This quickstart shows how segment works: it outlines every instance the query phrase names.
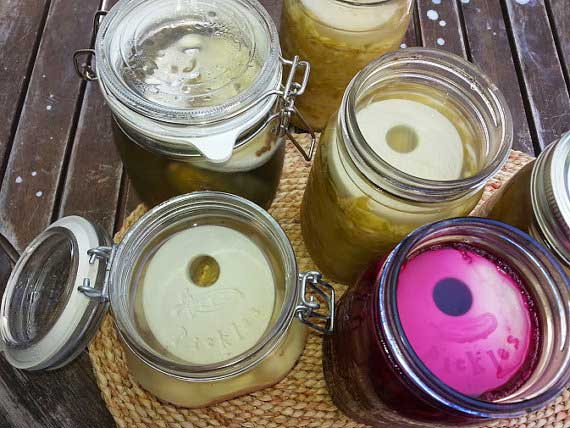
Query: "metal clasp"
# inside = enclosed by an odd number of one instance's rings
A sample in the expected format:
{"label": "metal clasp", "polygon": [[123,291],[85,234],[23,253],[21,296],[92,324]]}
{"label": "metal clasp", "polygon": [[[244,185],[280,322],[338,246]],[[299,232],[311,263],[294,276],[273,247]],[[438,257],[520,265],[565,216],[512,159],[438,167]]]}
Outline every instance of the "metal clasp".
{"label": "metal clasp", "polygon": [[[269,97],[278,97],[280,101],[279,109],[274,113],[268,116],[260,130],[275,120],[278,120],[277,131],[278,136],[286,136],[295,146],[306,161],[310,161],[315,153],[317,139],[315,132],[295,106],[295,101],[296,97],[304,93],[308,83],[310,72],[310,64],[306,61],[301,61],[297,55],[291,61],[280,57],[280,60],[284,66],[290,66],[290,70],[284,85],[278,90],[272,90],[265,93],[258,98],[252,105],[256,105],[264,101]],[[311,142],[308,151],[306,150],[290,131],[290,125],[293,115],[297,116],[311,137]],[[300,82],[295,81],[295,77],[298,71],[302,71],[303,76]]]}
{"label": "metal clasp", "polygon": [[[306,161],[310,161],[313,157],[316,146],[316,136],[314,131],[303,116],[295,106],[295,101],[296,97],[304,93],[309,80],[310,70],[310,66],[309,62],[300,60],[299,56],[295,56],[292,60],[288,60],[281,57],[281,62],[285,65],[290,66],[290,71],[281,95],[283,101],[283,105],[280,114],[280,122],[279,127],[281,131],[296,147]],[[296,139],[290,130],[290,123],[293,115],[296,115],[302,123],[303,128],[307,130],[311,137],[311,141],[308,153]],[[301,82],[294,81],[297,71],[302,71],[303,75]]]}
{"label": "metal clasp", "polygon": [[[325,334],[331,334],[334,328],[335,304],[335,294],[333,286],[322,279],[321,273],[313,271],[299,274],[300,288],[300,302],[295,309],[295,316],[302,322],[315,330]],[[325,303],[327,307],[322,310],[322,303]]]}
{"label": "metal clasp", "polygon": [[97,261],[104,263],[104,267],[105,271],[103,285],[101,288],[94,288],[89,278],[84,278],[82,285],[78,287],[78,291],[79,291],[89,298],[101,302],[105,302],[109,300],[109,295],[108,291],[111,267],[114,254],[114,247],[101,246],[88,250],[87,254],[89,255],[89,264],[93,264]]}
{"label": "metal clasp", "polygon": [[[95,52],[94,47],[96,38],[102,18],[108,13],[108,0],[101,0],[98,11],[95,13],[93,23],[91,44],[89,49],[80,49],[74,52],[73,56],[73,60],[76,73],[83,79],[87,81],[95,81],[99,79],[93,67],[93,60],[95,56]],[[80,61],[84,58],[83,62]]]}
{"label": "metal clasp", "polygon": [[[99,80],[92,66],[92,60],[95,55],[95,49],[79,49],[74,52],[73,57],[74,65],[76,73],[83,79],[87,81],[94,81]],[[84,62],[81,62],[80,59],[85,57]]]}

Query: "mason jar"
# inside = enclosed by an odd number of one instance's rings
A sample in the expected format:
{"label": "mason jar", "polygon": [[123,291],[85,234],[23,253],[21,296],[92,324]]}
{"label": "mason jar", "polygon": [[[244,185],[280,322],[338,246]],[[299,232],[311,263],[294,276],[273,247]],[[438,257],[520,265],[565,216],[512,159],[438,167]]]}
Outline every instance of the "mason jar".
{"label": "mason jar", "polygon": [[411,48],[386,55],[371,63],[354,78],[347,89],[338,113],[331,118],[322,136],[304,195],[301,213],[301,225],[305,243],[312,258],[324,274],[336,281],[351,284],[364,269],[380,255],[386,254],[406,235],[421,225],[442,219],[467,215],[478,202],[487,180],[497,172],[507,160],[512,145],[513,127],[510,111],[500,91],[478,68],[459,57],[442,51],[419,48]]}
{"label": "mason jar", "polygon": [[[153,206],[176,195],[207,189],[238,194],[267,209],[274,198],[282,171],[285,151],[284,136],[288,135],[289,120],[294,111],[295,98],[304,92],[310,69],[309,64],[295,56],[292,60],[283,60],[275,26],[265,9],[255,0],[120,0],[109,12],[99,11],[95,19],[97,35],[94,48],[77,51],[74,56],[76,69],[86,80],[98,80],[103,95],[112,112],[114,139],[134,188],[146,205]],[[299,83],[292,79],[297,73],[303,78]],[[306,159],[311,157],[298,145]]]}
{"label": "mason jar", "polygon": [[255,204],[235,195],[215,192],[198,192],[171,199],[146,213],[128,232],[120,244],[113,245],[101,230],[82,218],[73,216],[59,219],[30,244],[17,263],[9,280],[2,300],[0,329],[5,357],[15,367],[28,370],[54,369],[66,364],[80,353],[91,339],[110,304],[118,333],[124,348],[130,374],[141,386],[160,399],[180,406],[201,407],[232,398],[277,383],[291,370],[304,348],[308,325],[325,333],[331,331],[334,308],[334,291],[317,272],[298,272],[293,249],[283,230],[269,214]]}
{"label": "mason jar", "polygon": [[375,427],[398,427],[489,426],[494,419],[518,417],[546,406],[565,389],[570,379],[570,349],[568,338],[570,323],[570,283],[559,263],[544,246],[524,232],[498,221],[471,217],[446,220],[421,227],[407,237],[384,259],[379,259],[338,302],[334,333],[324,339],[324,373],[329,390],[336,405],[354,420]]}
{"label": "mason jar", "polygon": [[[312,77],[307,89],[307,95],[298,100],[297,106],[307,123],[314,129],[324,129],[327,120],[338,107],[346,87],[350,81],[364,66],[377,57],[399,48],[409,24],[414,0],[284,0],[283,4],[280,35],[282,47],[285,55],[298,54],[311,63],[312,69]],[[299,121],[298,126],[307,126]]]}
{"label": "mason jar", "polygon": [[570,168],[570,132],[567,132],[558,140],[549,145],[536,160],[529,163],[516,173],[489,201],[489,217],[505,222],[528,232],[545,245],[553,252],[566,269],[570,272],[570,190],[569,186]]}

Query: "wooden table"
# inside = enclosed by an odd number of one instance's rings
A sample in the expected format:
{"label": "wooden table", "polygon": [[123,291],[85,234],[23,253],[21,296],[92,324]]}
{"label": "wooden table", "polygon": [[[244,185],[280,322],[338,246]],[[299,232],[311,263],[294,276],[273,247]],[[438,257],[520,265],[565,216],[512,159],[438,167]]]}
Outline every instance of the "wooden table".
{"label": "wooden table", "polygon": [[[98,5],[98,0],[0,0],[0,178],[0,231],[18,251],[58,217],[71,214],[81,215],[101,225],[110,233],[117,230],[125,217],[138,203],[111,140],[109,114],[96,84],[83,82],[75,74],[71,59],[74,50],[89,46],[93,17]],[[463,56],[477,64],[499,85],[508,100],[515,122],[515,148],[535,155],[570,128],[570,0],[418,0],[414,19],[402,47],[420,45],[444,49]],[[42,427],[67,428],[112,427],[113,422],[100,397],[87,355],[81,357],[67,368],[51,373],[31,374],[15,370],[0,357],[0,427]],[[6,251],[0,251],[0,280],[3,284],[10,269],[10,258]],[[279,22],[281,0],[263,0],[274,19]]]}

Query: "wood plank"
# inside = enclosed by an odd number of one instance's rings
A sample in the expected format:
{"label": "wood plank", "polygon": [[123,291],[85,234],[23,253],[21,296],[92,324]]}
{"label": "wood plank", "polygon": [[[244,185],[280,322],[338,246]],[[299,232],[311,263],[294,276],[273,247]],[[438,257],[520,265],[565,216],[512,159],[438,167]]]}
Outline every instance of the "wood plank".
{"label": "wood plank", "polygon": [[0,418],[8,422],[1,427],[23,428],[110,428],[116,426],[104,405],[94,378],[88,355],[85,351],[81,356],[69,365],[54,372],[44,372],[30,373],[17,370],[2,360],[0,367]]}
{"label": "wood plank", "polygon": [[282,1],[284,0],[259,0],[262,5],[266,8],[270,15],[273,19],[278,29],[281,21]]}
{"label": "wood plank", "polygon": [[419,23],[419,19],[417,6],[414,4],[412,11],[412,16],[402,44],[401,43],[401,48],[421,46],[421,33]]}
{"label": "wood plank", "polygon": [[83,82],[75,75],[71,57],[74,50],[88,46],[90,41],[93,16],[97,7],[97,2],[77,2],[73,0],[54,0],[51,4],[27,94],[0,193],[0,230],[19,251],[51,222],[59,180],[65,165],[65,159],[69,141],[74,130],[79,98],[82,92]]}
{"label": "wood plank", "polygon": [[467,58],[467,53],[463,31],[461,24],[458,6],[455,1],[447,0],[418,0],[418,11],[423,47],[439,48]]}
{"label": "wood plank", "polygon": [[461,11],[465,25],[470,57],[497,85],[504,95],[510,108],[514,125],[514,148],[530,154],[534,154],[534,149],[528,123],[527,115],[521,94],[521,89],[510,46],[509,37],[500,5],[496,0],[477,0],[461,4]]}
{"label": "wood plank", "polygon": [[518,61],[524,80],[524,86],[532,114],[533,122],[533,132],[535,133],[539,148],[543,148],[555,140],[567,129],[570,122],[570,99],[554,40],[545,5],[544,0],[530,0],[525,4],[521,4],[514,0],[505,0],[508,17],[510,23]]}
{"label": "wood plank", "polygon": [[9,151],[14,130],[18,120],[29,76],[35,57],[40,36],[43,29],[44,18],[47,13],[49,3],[45,0],[1,0],[0,5],[0,116],[2,120],[0,124],[0,157],[1,173],[3,174],[6,158]]}
{"label": "wood plank", "polygon": [[111,121],[111,114],[103,99],[100,89],[96,83],[90,82],[87,86],[74,140],[58,216],[80,215],[100,226],[110,234],[114,231],[119,199],[123,169],[119,155],[112,140]]}
{"label": "wood plank", "polygon": [[117,223],[116,232],[121,228],[124,223],[126,219],[137,207],[141,203],[142,203],[130,181],[125,171],[124,179],[122,186],[122,194],[121,201],[118,212],[117,217]]}
{"label": "wood plank", "polygon": [[[92,18],[97,6],[96,2],[78,2],[74,0],[52,0],[30,81],[0,194],[0,231],[20,250],[51,222],[58,186],[65,172],[69,143],[73,135],[83,92],[83,84],[74,73],[71,58],[72,51],[89,45]],[[0,358],[0,413],[3,426],[34,428],[112,427],[113,422],[100,396],[87,355],[83,353],[81,357],[63,369],[52,372],[32,373],[17,370]]]}
{"label": "wood plank", "polygon": [[565,70],[567,84],[570,85],[570,2],[567,0],[547,0],[547,6],[549,9],[551,20],[554,24],[555,34],[559,50]]}
{"label": "wood plank", "polygon": [[[98,85],[94,81],[87,84],[75,135],[58,213],[59,217],[67,215],[79,215],[102,227],[111,236],[117,227],[117,212],[119,208],[123,170],[122,162],[113,142],[111,123],[111,114]],[[112,1],[106,4],[106,9],[110,9],[116,2]]]}

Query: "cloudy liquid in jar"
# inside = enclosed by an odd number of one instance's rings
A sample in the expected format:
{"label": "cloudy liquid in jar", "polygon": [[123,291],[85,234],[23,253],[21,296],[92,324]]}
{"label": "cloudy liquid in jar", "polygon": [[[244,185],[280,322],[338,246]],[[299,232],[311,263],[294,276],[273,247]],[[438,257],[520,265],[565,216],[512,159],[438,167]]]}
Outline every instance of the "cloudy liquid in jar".
{"label": "cloudy liquid in jar", "polygon": [[398,278],[397,301],[398,311],[404,332],[414,351],[429,370],[445,384],[464,394],[490,401],[502,398],[517,390],[531,375],[537,360],[539,337],[538,317],[534,301],[525,288],[518,274],[493,255],[472,246],[463,244],[451,244],[428,248],[413,254],[402,268]]}
{"label": "cloudy liquid in jar", "polygon": [[345,89],[352,78],[369,62],[399,47],[408,25],[412,0],[393,0],[386,2],[345,2],[326,0],[285,0],[283,6],[280,36],[284,54],[288,59],[297,54],[311,63],[311,77],[305,96],[299,97],[296,104],[309,124],[316,129],[322,129],[331,115],[338,107]]}
{"label": "cloudy liquid in jar", "polygon": [[399,170],[410,175],[424,179],[443,181],[455,180],[472,176],[478,171],[478,154],[476,149],[480,136],[459,107],[443,93],[423,85],[394,83],[385,86],[379,91],[368,96],[359,102],[357,113],[357,122],[363,136],[371,149],[382,159]]}
{"label": "cloudy liquid in jar", "polygon": [[146,260],[144,271],[140,278],[135,309],[140,329],[151,346],[169,358],[191,364],[214,364],[238,356],[253,347],[264,334],[273,318],[276,302],[282,299],[277,291],[273,266],[258,243],[241,231],[222,225],[204,224],[174,233]]}
{"label": "cloudy liquid in jar", "polygon": [[219,104],[239,94],[249,88],[260,72],[261,65],[253,50],[241,39],[233,35],[223,23],[198,21],[194,22],[181,21],[153,30],[127,54],[128,58],[124,71],[124,79],[133,89],[149,100],[166,106],[184,108],[195,108]]}
{"label": "cloudy liquid in jar", "polygon": [[[301,214],[302,229],[307,247],[313,259],[321,271],[333,280],[348,284],[354,283],[362,271],[380,255],[385,255],[410,232],[422,225],[445,218],[460,217],[468,214],[480,198],[481,191],[471,193],[461,198],[426,204],[381,191],[353,167],[337,129],[329,125],[321,137],[320,144],[304,196]],[[478,173],[485,156],[484,140],[477,127],[457,104],[444,93],[424,85],[395,82],[386,84],[356,102],[356,120],[364,146],[397,170],[416,177],[444,182],[470,177]]]}

